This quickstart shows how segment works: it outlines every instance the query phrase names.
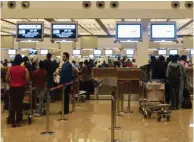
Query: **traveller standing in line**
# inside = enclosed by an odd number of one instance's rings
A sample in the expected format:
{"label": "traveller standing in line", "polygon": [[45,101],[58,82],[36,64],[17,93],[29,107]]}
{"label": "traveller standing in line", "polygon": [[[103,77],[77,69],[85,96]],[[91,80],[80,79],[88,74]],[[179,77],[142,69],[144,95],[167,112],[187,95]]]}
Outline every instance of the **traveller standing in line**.
{"label": "traveller standing in line", "polygon": [[92,76],[92,69],[89,65],[89,64],[88,60],[85,60],[84,63],[84,67],[83,67],[81,72],[82,80],[81,79],[82,83],[82,86],[83,90],[87,92],[87,94],[86,99],[89,100],[90,98],[90,93],[92,93],[94,89],[93,85]]}
{"label": "traveller standing in line", "polygon": [[45,97],[45,91],[46,93],[45,86],[47,73],[45,69],[44,70],[44,65],[43,61],[40,61],[39,64],[39,69],[38,69],[33,73],[32,77],[34,81],[34,86],[35,86],[37,90],[37,94],[39,99],[39,103],[38,108],[35,114],[35,116],[39,117],[39,116],[43,115],[44,111],[43,105]]}
{"label": "traveller standing in line", "polygon": [[[69,61],[69,53],[65,52],[63,54],[63,58],[64,64],[62,65],[61,74],[60,80],[60,84],[64,84],[72,81],[72,71],[73,69],[71,63]],[[69,85],[69,87],[68,85],[64,91],[64,114],[68,114],[69,112],[69,97],[70,89],[71,85]]]}
{"label": "traveller standing in line", "polygon": [[171,95],[170,99],[171,105],[173,109],[179,109],[179,105],[181,105],[183,101],[183,92],[184,84],[186,80],[186,72],[183,66],[183,65],[178,62],[178,58],[176,55],[172,57],[172,60],[168,65],[166,73],[166,76],[168,80],[170,87],[170,97]]}
{"label": "traveller standing in line", "polygon": [[[51,53],[48,53],[45,61],[44,62],[44,66],[47,72],[47,78],[48,82],[47,80],[47,86],[48,88],[52,88],[53,87],[54,77],[53,79],[53,74],[55,71],[54,63],[51,61],[52,55]],[[53,92],[51,92],[50,96],[51,94],[51,101],[54,102],[55,101],[55,97]]]}
{"label": "traveller standing in line", "polygon": [[[25,66],[21,66],[21,64],[23,60],[21,55],[19,54],[15,56],[14,62],[14,66],[10,67],[8,70],[6,77],[6,81],[9,82],[10,88],[10,116],[11,126],[14,127],[19,127],[22,125],[20,124],[22,117],[22,108],[25,91],[25,85],[28,83],[29,79],[29,72]],[[16,118],[15,120],[15,116],[16,114]]]}
{"label": "traveller standing in line", "polygon": [[181,56],[180,61],[180,62],[185,68],[189,68],[189,64],[187,62],[187,57],[188,56],[185,55]]}

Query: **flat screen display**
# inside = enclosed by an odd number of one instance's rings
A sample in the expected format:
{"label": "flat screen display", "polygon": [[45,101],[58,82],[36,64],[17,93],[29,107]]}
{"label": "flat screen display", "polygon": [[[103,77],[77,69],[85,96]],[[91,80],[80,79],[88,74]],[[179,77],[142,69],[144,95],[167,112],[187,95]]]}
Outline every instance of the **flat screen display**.
{"label": "flat screen display", "polygon": [[174,49],[170,50],[170,53],[168,54],[173,55],[177,55],[178,54],[178,50]]}
{"label": "flat screen display", "polygon": [[194,55],[194,50],[192,48],[191,53],[191,55]]}
{"label": "flat screen display", "polygon": [[17,22],[17,40],[37,40],[35,41],[43,40],[43,23],[23,23],[19,22],[18,24]]}
{"label": "flat screen display", "polygon": [[30,49],[29,54],[30,55],[37,55],[37,50],[35,49]]}
{"label": "flat screen display", "polygon": [[16,55],[16,50],[14,49],[9,49],[8,51],[8,55]]}
{"label": "flat screen display", "polygon": [[134,50],[126,50],[126,54],[129,55],[133,55],[134,54]]}
{"label": "flat screen display", "polygon": [[78,28],[77,23],[51,23],[51,28],[52,26],[51,33],[51,39],[58,40],[73,39],[77,39],[78,33],[77,35],[77,30]]}
{"label": "flat screen display", "polygon": [[159,55],[166,55],[166,50],[164,50],[160,49],[158,52]]}
{"label": "flat screen display", "polygon": [[81,55],[81,50],[80,49],[77,49],[73,50],[73,55]]}
{"label": "flat screen display", "polygon": [[113,54],[113,50],[105,50],[105,55],[112,55]]}
{"label": "flat screen display", "polygon": [[154,41],[154,40],[158,41],[162,40],[166,40],[168,41],[172,40],[172,41],[176,39],[177,37],[177,35],[176,22],[169,22],[171,23],[166,22],[164,23],[151,23],[150,28],[151,29],[150,32],[150,39]]}
{"label": "flat screen display", "polygon": [[41,55],[47,55],[48,54],[48,50],[46,49],[41,49],[40,52]]}
{"label": "flat screen display", "polygon": [[94,55],[102,55],[102,50],[97,50],[99,49],[95,50],[94,51]]}
{"label": "flat screen display", "polygon": [[120,22],[122,23],[117,23],[116,28],[116,36],[117,40],[142,40],[142,27],[141,23],[126,23]]}

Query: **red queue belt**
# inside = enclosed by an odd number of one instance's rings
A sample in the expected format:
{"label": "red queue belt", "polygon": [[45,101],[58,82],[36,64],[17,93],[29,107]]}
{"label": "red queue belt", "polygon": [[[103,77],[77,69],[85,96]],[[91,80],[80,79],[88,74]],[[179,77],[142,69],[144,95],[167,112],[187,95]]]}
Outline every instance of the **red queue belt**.
{"label": "red queue belt", "polygon": [[55,87],[49,89],[50,91],[54,91],[55,90],[63,87],[66,86],[73,84],[75,82],[70,82],[68,83],[62,84]]}

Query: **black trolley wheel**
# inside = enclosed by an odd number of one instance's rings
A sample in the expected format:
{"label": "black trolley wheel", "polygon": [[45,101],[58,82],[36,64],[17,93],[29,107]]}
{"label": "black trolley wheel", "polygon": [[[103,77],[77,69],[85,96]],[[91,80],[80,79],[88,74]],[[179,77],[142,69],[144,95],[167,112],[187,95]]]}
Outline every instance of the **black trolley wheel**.
{"label": "black trolley wheel", "polygon": [[168,122],[169,120],[170,122],[170,116],[168,114],[166,118]]}
{"label": "black trolley wheel", "polygon": [[158,122],[162,121],[161,120],[161,116],[159,117],[158,118]]}
{"label": "black trolley wheel", "polygon": [[6,119],[8,126],[10,123],[10,117],[8,116],[7,115]]}
{"label": "black trolley wheel", "polygon": [[32,118],[30,114],[28,117],[28,124],[32,124]]}

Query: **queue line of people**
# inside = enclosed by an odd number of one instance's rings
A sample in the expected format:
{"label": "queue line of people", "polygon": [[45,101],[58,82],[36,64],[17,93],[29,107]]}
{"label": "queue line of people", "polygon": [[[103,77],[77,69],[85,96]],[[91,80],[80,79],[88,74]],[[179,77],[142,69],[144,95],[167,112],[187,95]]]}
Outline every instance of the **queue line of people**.
{"label": "queue line of people", "polygon": [[[72,65],[69,61],[70,55],[66,51],[63,55],[63,60],[64,62],[61,69],[59,66],[59,64],[57,64],[51,60],[52,56],[49,52],[44,61],[40,61],[37,66],[38,61],[32,65],[27,57],[21,58],[23,57],[19,54],[16,55],[11,67],[9,67],[6,76],[6,80],[9,84],[10,88],[10,101],[11,105],[9,106],[11,111],[10,112],[11,126],[14,127],[21,126],[22,112],[22,106],[26,87],[30,85],[31,81],[33,86],[36,87],[37,95],[39,102],[35,112],[35,116],[42,116],[44,112],[43,108],[44,104],[45,94],[46,91],[45,88],[51,88],[55,85],[56,86],[60,84],[64,84],[72,81],[74,77],[78,75],[82,77],[80,84],[81,84],[81,88],[87,92],[86,99],[89,99],[90,94],[93,90],[92,75],[92,65],[86,60],[78,65],[75,65],[75,61]],[[67,86],[64,92],[64,97],[66,102],[64,104],[64,114],[69,114],[69,98],[70,90],[71,86]],[[56,101],[55,100],[56,93],[55,95],[52,91],[50,95],[52,101]],[[36,67],[39,66],[39,68]]]}
{"label": "queue line of people", "polygon": [[165,58],[161,55],[157,60],[155,56],[151,56],[150,59],[149,67],[152,71],[152,75],[151,78],[154,79],[162,79],[166,81],[165,84],[165,89],[166,101],[171,104],[171,108],[174,109],[178,109],[182,106],[184,98],[183,95],[183,91],[186,86],[187,88],[187,80],[186,69],[190,68],[193,65],[190,65],[187,61],[187,56],[184,55],[180,57],[179,55],[176,55],[168,57],[165,62]]}

